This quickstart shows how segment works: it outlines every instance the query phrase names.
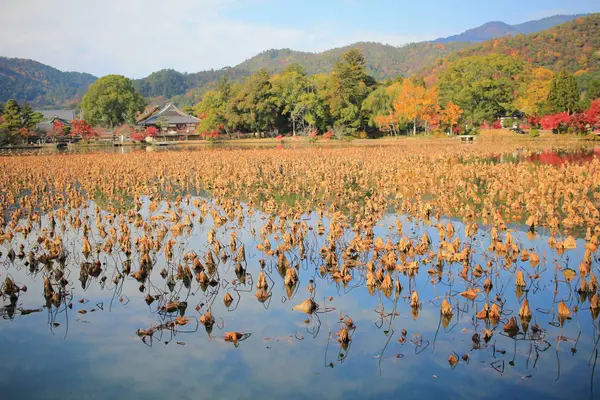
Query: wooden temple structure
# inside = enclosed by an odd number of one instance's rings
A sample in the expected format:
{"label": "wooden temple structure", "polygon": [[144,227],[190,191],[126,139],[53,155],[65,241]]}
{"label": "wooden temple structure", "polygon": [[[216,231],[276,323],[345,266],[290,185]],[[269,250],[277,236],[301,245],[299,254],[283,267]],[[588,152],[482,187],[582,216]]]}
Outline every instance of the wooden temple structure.
{"label": "wooden temple structure", "polygon": [[200,122],[200,119],[186,113],[181,110],[172,103],[168,103],[163,107],[153,106],[147,109],[138,119],[136,123],[139,126],[145,128],[152,126],[158,129],[158,137],[167,140],[186,140],[192,137],[197,137],[196,128]]}

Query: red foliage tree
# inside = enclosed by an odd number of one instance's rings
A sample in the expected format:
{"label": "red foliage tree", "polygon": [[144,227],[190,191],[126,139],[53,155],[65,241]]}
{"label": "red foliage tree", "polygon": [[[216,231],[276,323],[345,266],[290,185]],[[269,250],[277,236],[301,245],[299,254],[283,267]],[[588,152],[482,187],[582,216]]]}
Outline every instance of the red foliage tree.
{"label": "red foliage tree", "polygon": [[551,115],[547,115],[541,118],[540,123],[543,129],[555,131],[557,133],[565,128],[570,125],[571,120],[571,116],[567,111]]}
{"label": "red foliage tree", "polygon": [[144,132],[140,131],[135,131],[130,134],[130,138],[135,141],[142,141],[145,137]]}
{"label": "red foliage tree", "polygon": [[49,137],[54,141],[59,137],[63,137],[67,134],[68,130],[67,126],[63,123],[57,120],[52,123],[52,128],[49,133]]}
{"label": "red foliage tree", "polygon": [[145,137],[156,137],[158,132],[158,130],[156,127],[152,126],[148,126],[145,131]]}
{"label": "red foliage tree", "polygon": [[571,114],[571,118],[569,122],[569,127],[574,129],[573,130],[577,133],[586,133],[588,130],[590,124],[588,122],[585,113],[576,113],[572,115]]}
{"label": "red foliage tree", "polygon": [[600,128],[600,98],[595,100],[594,100],[588,110],[584,112],[586,121],[590,126],[592,130]]}
{"label": "red foliage tree", "polygon": [[207,131],[200,133],[200,137],[201,136],[203,140],[213,140],[218,138],[219,134],[219,130],[217,129],[218,130],[208,131]]}
{"label": "red foliage tree", "polygon": [[156,137],[158,133],[158,129],[157,128],[152,126],[148,126],[144,131],[137,131],[130,134],[131,139],[135,140],[136,141],[142,141],[148,137]]}
{"label": "red foliage tree", "polygon": [[80,136],[86,141],[98,136],[98,134],[91,125],[86,122],[82,120],[70,120],[71,126],[71,136]]}
{"label": "red foliage tree", "polygon": [[536,128],[540,126],[540,117],[536,116],[528,116],[527,119],[528,122],[531,127],[536,127]]}

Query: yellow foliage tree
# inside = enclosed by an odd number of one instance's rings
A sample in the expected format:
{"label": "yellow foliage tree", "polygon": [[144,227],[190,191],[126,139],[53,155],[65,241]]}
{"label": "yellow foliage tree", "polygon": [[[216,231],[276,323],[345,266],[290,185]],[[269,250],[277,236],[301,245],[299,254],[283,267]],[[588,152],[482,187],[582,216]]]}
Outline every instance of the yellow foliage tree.
{"label": "yellow foliage tree", "polygon": [[402,89],[397,95],[393,103],[395,116],[398,118],[404,118],[413,122],[413,135],[416,135],[416,131],[419,120],[429,120],[431,115],[435,115],[438,108],[437,104],[439,91],[436,87],[429,89],[421,85],[413,83],[411,79],[404,79],[402,85]]}
{"label": "yellow foliage tree", "polygon": [[542,113],[542,109],[548,97],[553,76],[553,72],[551,70],[544,68],[535,68],[532,72],[532,78],[522,93],[516,100],[515,104],[519,110],[528,115],[538,115]]}

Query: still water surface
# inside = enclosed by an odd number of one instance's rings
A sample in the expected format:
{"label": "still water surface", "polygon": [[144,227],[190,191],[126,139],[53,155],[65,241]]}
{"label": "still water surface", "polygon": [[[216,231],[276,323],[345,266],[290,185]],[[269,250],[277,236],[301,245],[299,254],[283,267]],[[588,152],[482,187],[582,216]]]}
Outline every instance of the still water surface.
{"label": "still water surface", "polygon": [[[151,219],[172,228],[169,219],[174,209],[193,222],[179,233],[167,232],[165,241],[173,240],[172,258],[168,261],[164,248],[152,255],[152,269],[143,283],[122,273],[128,256],[119,250],[93,252],[86,258],[81,252],[83,231],[58,220],[54,228],[46,215],[26,238],[20,235],[0,245],[0,280],[10,277],[21,289],[16,299],[3,296],[0,325],[0,388],[3,398],[83,399],[88,398],[300,398],[492,398],[598,398],[598,319],[594,317],[585,294],[577,294],[580,278],[567,279],[570,270],[578,271],[586,242],[578,237],[576,249],[559,252],[548,245],[548,231],[530,232],[520,225],[510,225],[508,231],[518,246],[539,255],[541,262],[535,266],[520,260],[507,266],[503,258],[490,250],[490,227],[481,225],[478,232],[466,237],[464,222],[447,218],[422,221],[402,215],[386,214],[372,233],[396,245],[404,235],[417,247],[425,233],[431,238],[430,248],[437,253],[441,240],[438,226],[452,224],[455,238],[474,249],[470,264],[484,267],[481,277],[462,277],[462,262],[433,262],[427,254],[408,257],[418,262],[419,273],[390,272],[395,286],[399,279],[402,292],[366,285],[365,266],[373,253],[362,256],[345,272],[353,278],[346,285],[334,276],[343,266],[341,250],[355,236],[349,228],[338,240],[339,267],[322,270],[325,263],[320,251],[326,243],[331,217],[313,212],[285,220],[247,207],[218,227],[209,212],[202,218],[200,203],[224,216],[226,211],[209,198],[193,198],[176,203],[160,203],[159,209],[150,213],[147,197],[137,215],[126,221],[133,242],[144,235],[143,222]],[[25,253],[39,245],[37,238],[43,230],[49,237],[52,230],[62,237],[69,256],[63,267],[59,262],[31,267],[27,257],[11,259],[8,252],[23,243]],[[304,226],[304,258],[296,247],[284,253],[291,267],[297,269],[298,283],[290,288],[284,284],[285,268],[278,267],[278,256],[258,249],[267,237],[274,250],[293,225]],[[193,263],[184,259],[191,251],[198,255],[204,265],[207,253],[215,254],[215,271],[206,268],[211,283],[207,285],[177,277],[177,267],[188,264],[195,275]],[[60,269],[69,292],[56,307],[44,299],[44,277]],[[72,215],[89,215],[91,248],[99,248],[106,242],[97,223],[97,205],[90,201],[86,210],[71,210]],[[486,303],[501,305],[501,316],[498,322],[475,317]],[[482,289],[473,301],[458,294],[472,287],[481,288],[486,277],[494,283],[488,294]],[[348,345],[338,343],[337,335],[350,317],[353,322]],[[526,298],[533,316],[529,324],[521,322],[517,313]],[[573,311],[571,320],[559,321],[556,307],[561,300]],[[319,306],[311,315],[292,308],[310,298]],[[445,297],[453,308],[452,318],[440,317],[440,304]],[[514,316],[520,329],[511,337],[502,327]],[[237,271],[235,258],[242,244],[245,249],[244,271]],[[210,330],[199,322],[209,308],[216,321]],[[267,295],[257,296],[260,271],[266,275]],[[227,331],[245,334],[236,344],[223,340]],[[161,309],[174,300],[188,305],[171,313]],[[523,271],[527,286],[519,290],[515,285],[516,270]],[[85,263],[100,262],[101,270],[87,276]],[[412,291],[417,290],[421,307],[409,306]],[[139,269],[139,253],[131,254],[132,271]],[[228,258],[222,261],[214,250],[216,240]],[[277,229],[259,234],[270,219]],[[174,322],[177,315],[190,318],[184,326]],[[485,328],[494,334],[487,342],[483,339]],[[232,231],[237,235],[235,250],[230,245]],[[227,307],[223,299],[228,292],[233,300]],[[104,225],[108,214],[99,210]],[[457,358],[456,366],[449,362],[450,355]],[[326,228],[319,235],[319,223]],[[139,334],[152,328],[152,334]]]}

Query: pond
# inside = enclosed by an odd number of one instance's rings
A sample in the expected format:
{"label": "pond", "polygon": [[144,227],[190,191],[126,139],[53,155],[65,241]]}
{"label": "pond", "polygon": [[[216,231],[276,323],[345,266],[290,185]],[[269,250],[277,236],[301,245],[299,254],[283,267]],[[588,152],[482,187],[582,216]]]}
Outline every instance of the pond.
{"label": "pond", "polygon": [[[103,163],[141,178],[138,166],[165,163],[159,172],[149,174],[155,189],[152,194],[113,190],[111,185],[124,179],[118,172],[101,188],[105,171],[95,176],[93,155],[41,156],[40,165],[48,169],[48,182],[62,161],[67,171],[74,159],[81,168],[78,174],[53,178],[51,191],[31,164],[14,176],[39,177],[40,191],[23,181],[20,208],[8,208],[9,198],[2,197],[7,218],[0,241],[2,292],[0,331],[0,388],[5,398],[304,398],[504,398],[596,398],[598,345],[597,251],[599,229],[580,236],[562,233],[541,225],[509,223],[502,230],[489,221],[401,211],[389,212],[393,201],[364,195],[361,203],[314,202],[302,204],[301,195],[291,205],[257,197],[241,198],[228,195],[227,186],[238,181],[219,178],[199,191],[185,184],[198,171],[210,176],[209,164],[190,166],[194,154],[186,154],[189,175],[182,175],[171,155],[130,155],[107,159]],[[294,191],[301,194],[302,177],[289,170],[285,178],[270,176],[286,165],[279,154],[272,169],[264,162],[258,166],[264,175],[261,185],[287,178],[299,185]],[[266,153],[238,154],[243,168],[276,156]],[[26,203],[28,199],[52,197],[52,206]],[[217,150],[211,163],[230,156],[229,150]],[[359,150],[353,156],[367,164],[370,155]],[[366,181],[357,178],[347,188],[366,187]],[[347,159],[336,150],[321,150],[335,158]],[[5,188],[15,196],[16,182]],[[116,210],[112,197],[121,199]]]}
{"label": "pond", "polygon": [[[7,147],[0,149],[0,156],[23,155],[73,154],[107,153],[110,154],[125,154],[143,152],[155,152],[178,151],[186,152],[207,150],[219,148],[226,149],[250,149],[273,148],[280,149],[299,148],[322,147],[342,147],[350,145],[352,142],[326,141],[324,140],[312,143],[305,138],[298,137],[298,139],[290,139],[282,141],[246,140],[239,141],[235,140],[230,141],[200,142],[177,142],[176,144],[162,145],[127,145],[123,146],[101,145],[70,145],[66,147],[61,147],[51,146],[24,148],[26,147],[19,147],[12,149]],[[377,141],[373,141],[372,145],[377,145]]]}
{"label": "pond", "polygon": [[527,151],[520,149],[511,153],[503,154],[497,154],[487,157],[486,161],[493,163],[516,163],[527,162],[537,164],[559,166],[566,163],[582,163],[589,162],[600,157],[600,148],[596,147],[590,147],[586,146],[578,149],[546,149],[542,151]]}

